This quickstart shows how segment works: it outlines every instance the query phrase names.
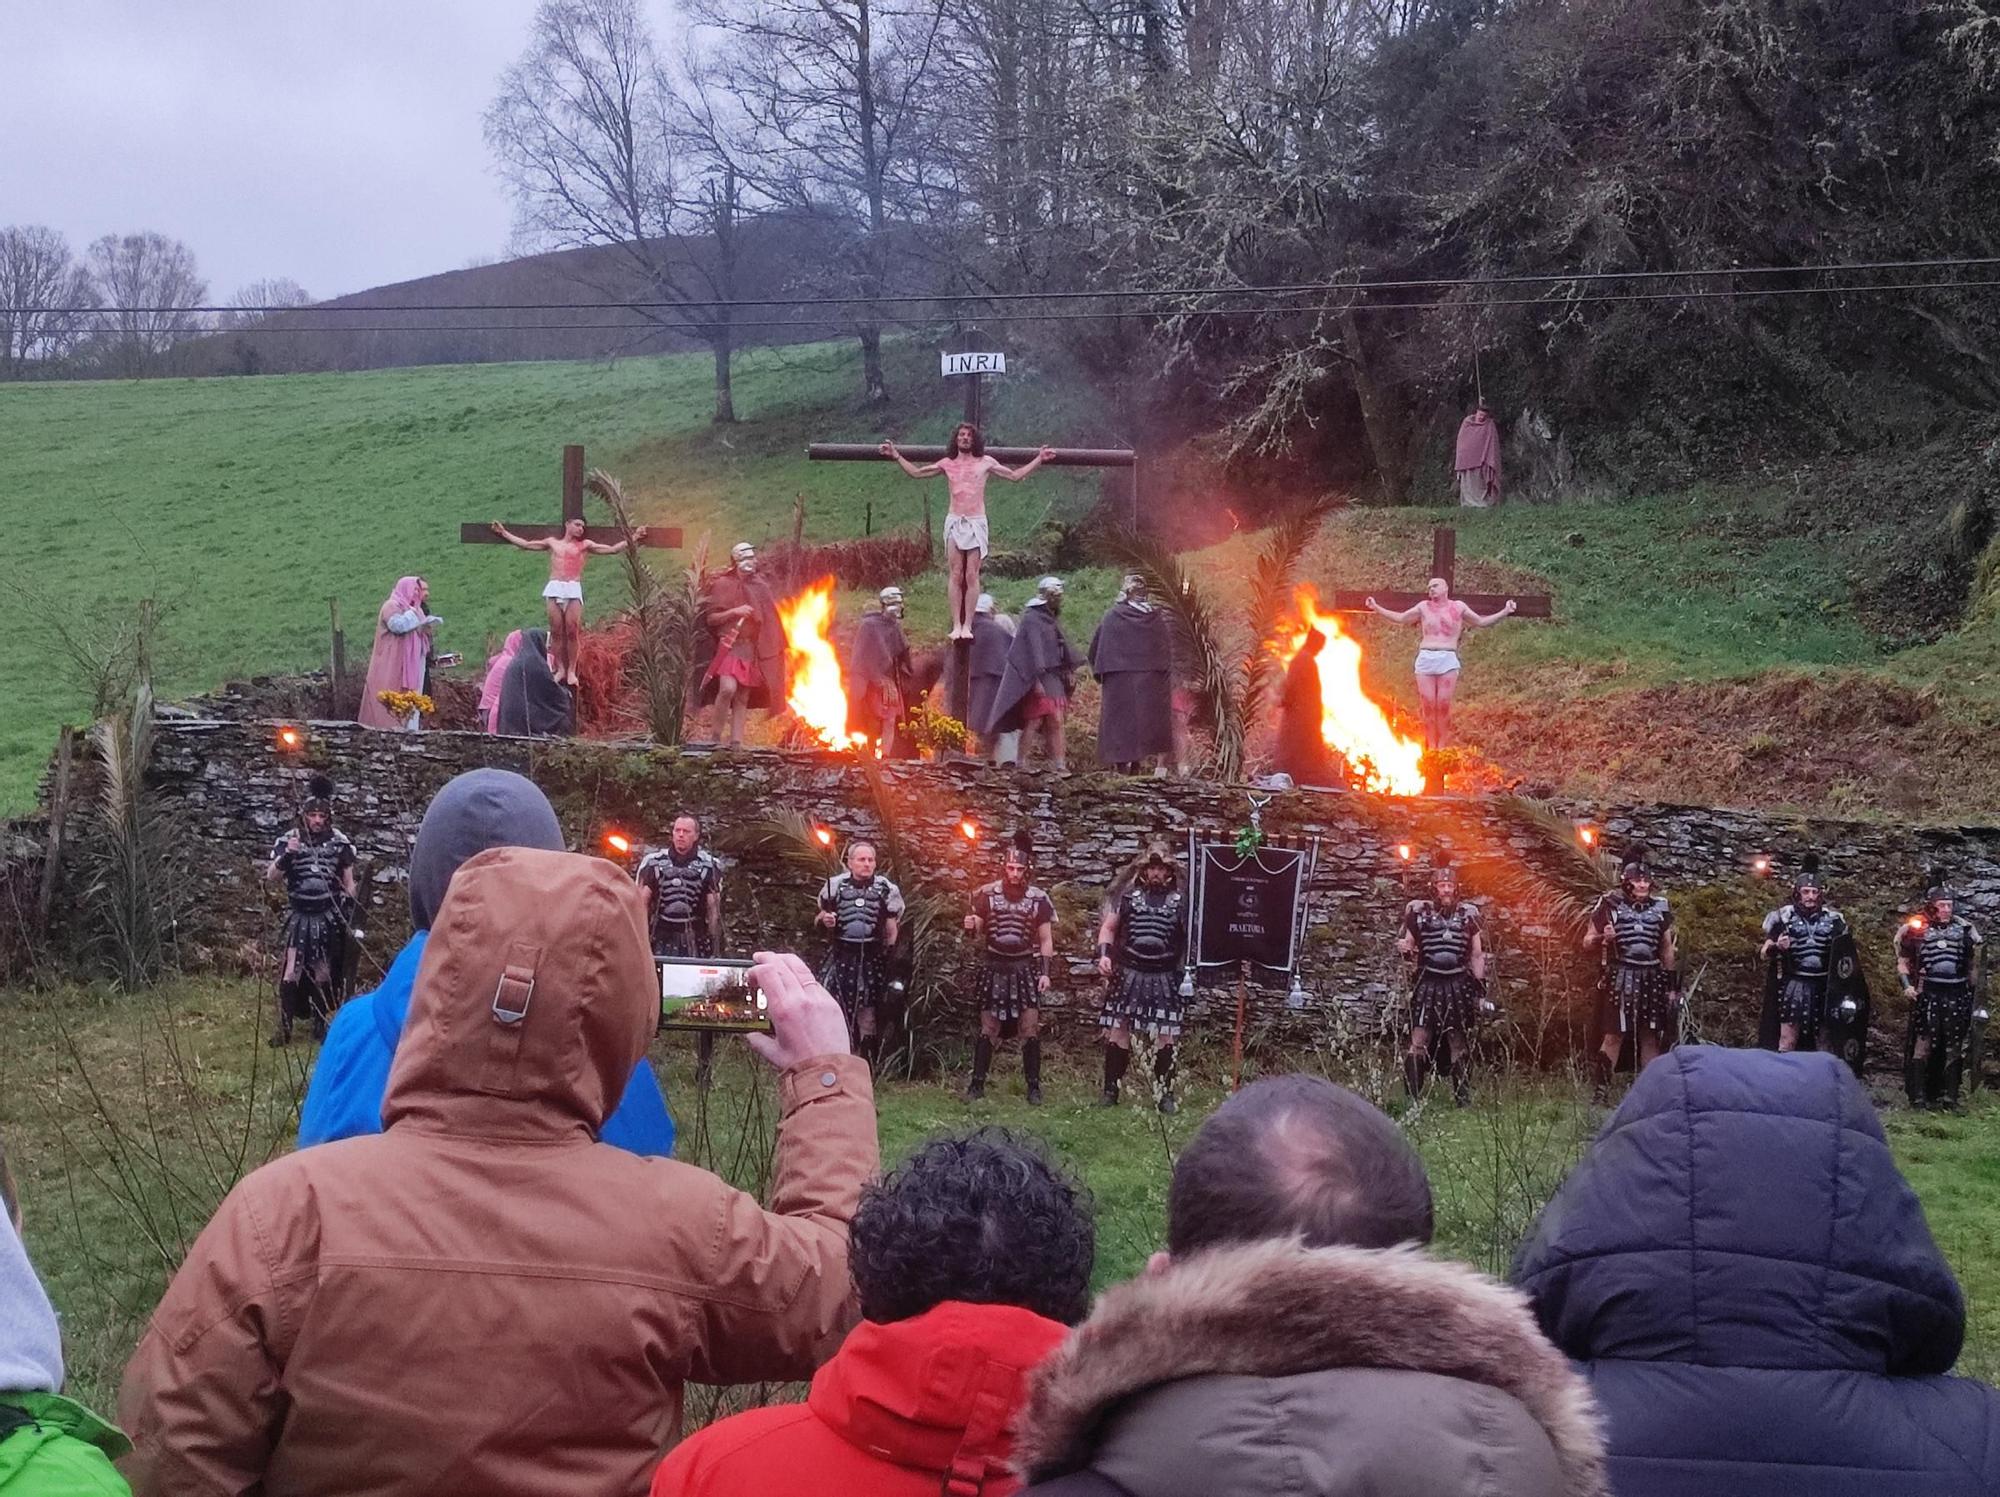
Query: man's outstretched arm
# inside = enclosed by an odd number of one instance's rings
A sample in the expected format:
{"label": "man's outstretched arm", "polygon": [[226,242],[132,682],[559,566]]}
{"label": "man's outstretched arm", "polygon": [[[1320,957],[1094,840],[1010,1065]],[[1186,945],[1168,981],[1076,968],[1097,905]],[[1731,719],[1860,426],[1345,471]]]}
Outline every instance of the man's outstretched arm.
{"label": "man's outstretched arm", "polygon": [[1462,619],[1473,626],[1481,628],[1489,627],[1513,615],[1517,610],[1518,606],[1515,600],[1508,598],[1501,609],[1490,615],[1482,615],[1473,610],[1470,606],[1461,602],[1460,607]]}
{"label": "man's outstretched arm", "polygon": [[1419,604],[1400,611],[1391,610],[1379,604],[1372,594],[1364,600],[1368,609],[1381,616],[1395,623],[1410,623],[1419,617]]}
{"label": "man's outstretched arm", "polygon": [[494,534],[516,548],[531,551],[546,551],[551,547],[548,538],[532,540],[525,539],[513,533],[503,523],[495,521],[489,527]]}

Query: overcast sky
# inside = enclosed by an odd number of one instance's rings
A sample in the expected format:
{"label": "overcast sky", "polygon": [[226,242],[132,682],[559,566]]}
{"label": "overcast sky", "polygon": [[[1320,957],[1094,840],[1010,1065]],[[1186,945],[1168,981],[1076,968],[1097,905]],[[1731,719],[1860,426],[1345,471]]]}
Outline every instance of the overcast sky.
{"label": "overcast sky", "polygon": [[155,228],[191,246],[216,301],[256,278],[290,276],[320,298],[454,268],[506,250],[512,211],[483,144],[480,120],[501,72],[525,47],[533,0],[0,0],[0,222],[49,224],[67,235],[75,253],[100,234]]}

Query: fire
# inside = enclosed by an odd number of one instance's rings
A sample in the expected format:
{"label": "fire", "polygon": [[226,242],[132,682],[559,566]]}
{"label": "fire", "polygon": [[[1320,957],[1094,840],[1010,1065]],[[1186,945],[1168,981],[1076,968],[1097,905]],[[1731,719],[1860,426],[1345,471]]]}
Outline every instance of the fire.
{"label": "fire", "polygon": [[1343,631],[1338,617],[1320,610],[1315,589],[1303,584],[1296,594],[1299,616],[1296,626],[1275,642],[1282,664],[1289,664],[1314,628],[1326,636],[1327,643],[1316,658],[1322,708],[1321,734],[1326,744],[1343,756],[1360,787],[1367,790],[1402,795],[1418,795],[1425,790],[1421,743],[1396,732],[1383,710],[1366,695],[1360,682],[1361,644]]}
{"label": "fire", "polygon": [[847,732],[848,704],[838,660],[828,637],[833,615],[834,579],[830,575],[815,582],[798,595],[777,605],[787,644],[789,684],[787,706],[821,743],[833,748],[862,747],[868,742],[864,735]]}

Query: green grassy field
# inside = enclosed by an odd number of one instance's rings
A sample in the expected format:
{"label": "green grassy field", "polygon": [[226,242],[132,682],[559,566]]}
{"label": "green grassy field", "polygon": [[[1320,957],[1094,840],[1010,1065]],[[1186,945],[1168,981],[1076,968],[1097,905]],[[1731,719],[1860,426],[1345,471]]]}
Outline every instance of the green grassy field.
{"label": "green grassy field", "polygon": [[[252,983],[175,983],[132,999],[79,988],[0,995],[0,1129],[21,1181],[29,1246],[62,1313],[74,1392],[109,1409],[123,1364],[172,1267],[236,1177],[290,1147],[311,1054],[305,1045],[275,1053],[262,1046],[265,990]],[[879,1098],[883,1152],[891,1160],[934,1131],[990,1122],[1032,1130],[1087,1181],[1098,1208],[1098,1287],[1132,1276],[1162,1241],[1167,1178],[1173,1153],[1224,1094],[1226,1057],[1195,1048],[1189,1059],[1185,1108],[1171,1119],[1134,1104],[1110,1113],[1094,1107],[1093,1050],[1082,1046],[1052,1055],[1048,1106],[1026,1108],[1014,1054],[1003,1054],[994,1095],[969,1108],[947,1083],[886,1083]],[[1595,1120],[1571,1087],[1548,1080],[1490,1085],[1470,1111],[1435,1106],[1404,1122],[1429,1165],[1436,1197],[1438,1250],[1503,1274],[1522,1232],[1589,1140]],[[2000,1378],[2000,1104],[1982,1097],[1966,1116],[1887,1116],[1892,1141],[1966,1290],[1972,1318],[1961,1371]],[[655,1047],[681,1134],[679,1154],[754,1190],[765,1180],[774,1104],[768,1079],[746,1054],[726,1047],[706,1106],[692,1085],[685,1045]],[[1390,1068],[1340,1078],[1393,1096]]]}
{"label": "green grassy field", "polygon": [[[397,576],[415,569],[430,578],[444,646],[478,664],[489,639],[540,617],[541,559],[496,546],[459,546],[460,521],[551,515],[558,501],[559,447],[574,440],[623,481],[641,516],[726,545],[789,535],[794,497],[805,496],[809,539],[920,526],[925,487],[941,517],[944,494],[876,464],[808,464],[802,446],[814,437],[940,439],[955,406],[925,349],[891,350],[892,408],[863,413],[849,347],[819,345],[742,355],[737,370],[738,426],[711,428],[706,355],[581,364],[458,366],[317,376],[0,386],[0,521],[13,545],[0,596],[19,622],[0,636],[0,815],[26,809],[60,723],[87,706],[43,619],[118,626],[148,596],[164,606],[157,671],[169,697],[242,676],[320,666],[328,656],[328,597],[340,598],[352,657],[365,660],[375,611]],[[1557,622],[1512,622],[1468,640],[1460,699],[1473,726],[1526,773],[1586,793],[1667,793],[1736,801],[1771,794],[1770,775],[1737,751],[1854,750],[1820,777],[1840,810],[1869,811],[1873,782],[1901,785],[1882,810],[1935,814],[1939,779],[1978,806],[2000,806],[2000,759],[1980,752],[2000,720],[1993,619],[1927,647],[1888,656],[1859,620],[1850,595],[1875,533],[1803,524],[1792,489],[1735,485],[1625,502],[1490,511],[1349,509],[1336,516],[1310,554],[1305,573],[1321,586],[1421,585],[1435,522],[1459,527],[1461,587],[1555,593]],[[1060,374],[1027,367],[996,385],[988,424],[998,438],[1110,443],[1122,436],[1098,403]],[[1097,499],[1098,476],[1064,469],[989,493],[997,544],[1018,544],[1049,517],[1076,518]],[[1651,715],[1716,722],[1717,762],[1682,763],[1670,781],[1604,769]],[[1407,632],[1366,620],[1371,690],[1411,705]],[[1223,598],[1239,593],[1261,538],[1241,535],[1188,558],[1192,574]],[[1709,700],[1699,687],[1768,676],[1815,681],[1823,708],[1809,725],[1782,685],[1773,700]],[[1114,589],[1114,572],[1072,571],[1069,628],[1081,645]],[[943,633],[943,585],[934,575],[912,590],[909,624],[918,641]],[[1194,480],[1152,500],[1212,519],[1240,501]],[[1874,721],[1859,710],[1880,693],[1915,693],[1941,718],[1910,734],[1907,706]],[[600,562],[589,588],[594,616],[624,601],[620,571]],[[1032,582],[994,581],[1002,605],[1018,606]],[[1553,711],[1570,719],[1559,743],[1544,731]],[[1648,691],[1684,695],[1648,706]]]}

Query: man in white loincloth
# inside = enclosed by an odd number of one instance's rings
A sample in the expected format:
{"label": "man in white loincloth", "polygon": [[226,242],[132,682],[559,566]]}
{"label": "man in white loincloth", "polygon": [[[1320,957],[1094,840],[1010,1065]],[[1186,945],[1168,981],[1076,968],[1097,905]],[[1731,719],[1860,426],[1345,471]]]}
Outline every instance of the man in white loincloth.
{"label": "man in white loincloth", "polygon": [[1452,703],[1461,667],[1457,649],[1462,628],[1467,624],[1481,628],[1493,625],[1518,611],[1516,602],[1510,598],[1495,614],[1482,615],[1450,596],[1449,585],[1443,578],[1429,579],[1426,598],[1412,607],[1397,612],[1381,606],[1372,595],[1365,599],[1368,609],[1395,623],[1417,622],[1420,627],[1420,647],[1415,663],[1424,745],[1427,750],[1444,748],[1447,741]]}
{"label": "man in white loincloth", "polygon": [[1031,460],[1017,468],[1009,468],[987,453],[980,428],[966,421],[954,429],[946,457],[919,466],[901,455],[892,441],[880,444],[880,453],[894,461],[911,477],[926,478],[941,474],[947,478],[949,496],[944,535],[946,545],[951,625],[949,639],[973,638],[973,609],[980,592],[981,561],[991,547],[985,504],[985,483],[989,474],[1014,482],[1025,480],[1053,456],[1053,449],[1044,445]]}

